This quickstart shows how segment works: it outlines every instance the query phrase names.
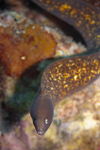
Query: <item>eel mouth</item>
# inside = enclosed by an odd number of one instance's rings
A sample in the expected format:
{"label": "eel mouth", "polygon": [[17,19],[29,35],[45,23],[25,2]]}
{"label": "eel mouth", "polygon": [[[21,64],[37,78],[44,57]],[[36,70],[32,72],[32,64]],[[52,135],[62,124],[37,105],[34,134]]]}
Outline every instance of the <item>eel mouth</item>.
{"label": "eel mouth", "polygon": [[43,135],[45,133],[44,130],[40,129],[41,130],[37,130],[37,132],[39,135]]}

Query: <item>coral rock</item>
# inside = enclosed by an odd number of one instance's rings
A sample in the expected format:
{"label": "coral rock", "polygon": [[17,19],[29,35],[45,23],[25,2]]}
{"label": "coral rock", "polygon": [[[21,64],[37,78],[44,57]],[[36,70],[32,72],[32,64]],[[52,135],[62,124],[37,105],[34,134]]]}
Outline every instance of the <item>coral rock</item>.
{"label": "coral rock", "polygon": [[6,74],[9,75],[13,75],[19,77],[27,68],[36,63],[44,59],[49,58],[54,56],[55,52],[56,43],[52,35],[45,31],[44,28],[38,25],[29,25],[31,26],[27,27],[24,34],[20,36],[16,36],[5,28],[1,27],[0,28],[0,55],[1,63],[5,66]]}

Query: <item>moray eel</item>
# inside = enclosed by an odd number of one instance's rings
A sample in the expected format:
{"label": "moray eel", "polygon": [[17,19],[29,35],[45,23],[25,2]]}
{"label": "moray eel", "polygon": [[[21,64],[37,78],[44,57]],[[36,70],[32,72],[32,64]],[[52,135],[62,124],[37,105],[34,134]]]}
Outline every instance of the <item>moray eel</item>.
{"label": "moray eel", "polygon": [[92,5],[81,0],[31,0],[35,3],[44,9],[60,19],[74,26],[81,34],[85,40],[88,48],[88,50],[92,50],[96,52],[93,54],[88,55],[84,56],[67,58],[56,61],[50,65],[44,70],[41,81],[41,88],[40,92],[35,99],[30,109],[30,113],[33,120],[33,123],[35,127],[38,134],[42,135],[46,132],[50,125],[52,121],[54,110],[54,106],[66,97],[71,95],[79,91],[87,86],[95,80],[100,76],[100,22],[100,9],[95,7]]}

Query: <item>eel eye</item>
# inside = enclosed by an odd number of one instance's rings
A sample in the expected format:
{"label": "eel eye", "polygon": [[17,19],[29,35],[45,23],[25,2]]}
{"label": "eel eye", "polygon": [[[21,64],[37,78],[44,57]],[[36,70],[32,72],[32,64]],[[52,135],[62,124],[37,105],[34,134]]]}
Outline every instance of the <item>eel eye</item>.
{"label": "eel eye", "polygon": [[45,119],[45,124],[48,124],[48,119]]}

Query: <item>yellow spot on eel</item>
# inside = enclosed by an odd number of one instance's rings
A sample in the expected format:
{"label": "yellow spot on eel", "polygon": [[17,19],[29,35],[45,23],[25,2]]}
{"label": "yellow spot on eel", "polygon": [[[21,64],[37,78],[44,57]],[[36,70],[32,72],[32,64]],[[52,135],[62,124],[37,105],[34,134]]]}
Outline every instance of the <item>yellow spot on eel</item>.
{"label": "yellow spot on eel", "polygon": [[88,48],[90,50],[94,50],[95,52],[96,53],[84,56],[67,58],[56,61],[50,65],[44,70],[41,81],[41,94],[38,95],[31,106],[30,113],[33,120],[33,123],[35,127],[38,134],[42,135],[46,132],[50,125],[52,121],[54,108],[55,105],[66,97],[71,95],[79,91],[84,88],[90,84],[100,76],[100,22],[100,9],[95,7],[92,5],[83,1],[77,0],[31,0],[35,3],[47,11],[66,22],[74,26],[81,34],[85,40]]}

